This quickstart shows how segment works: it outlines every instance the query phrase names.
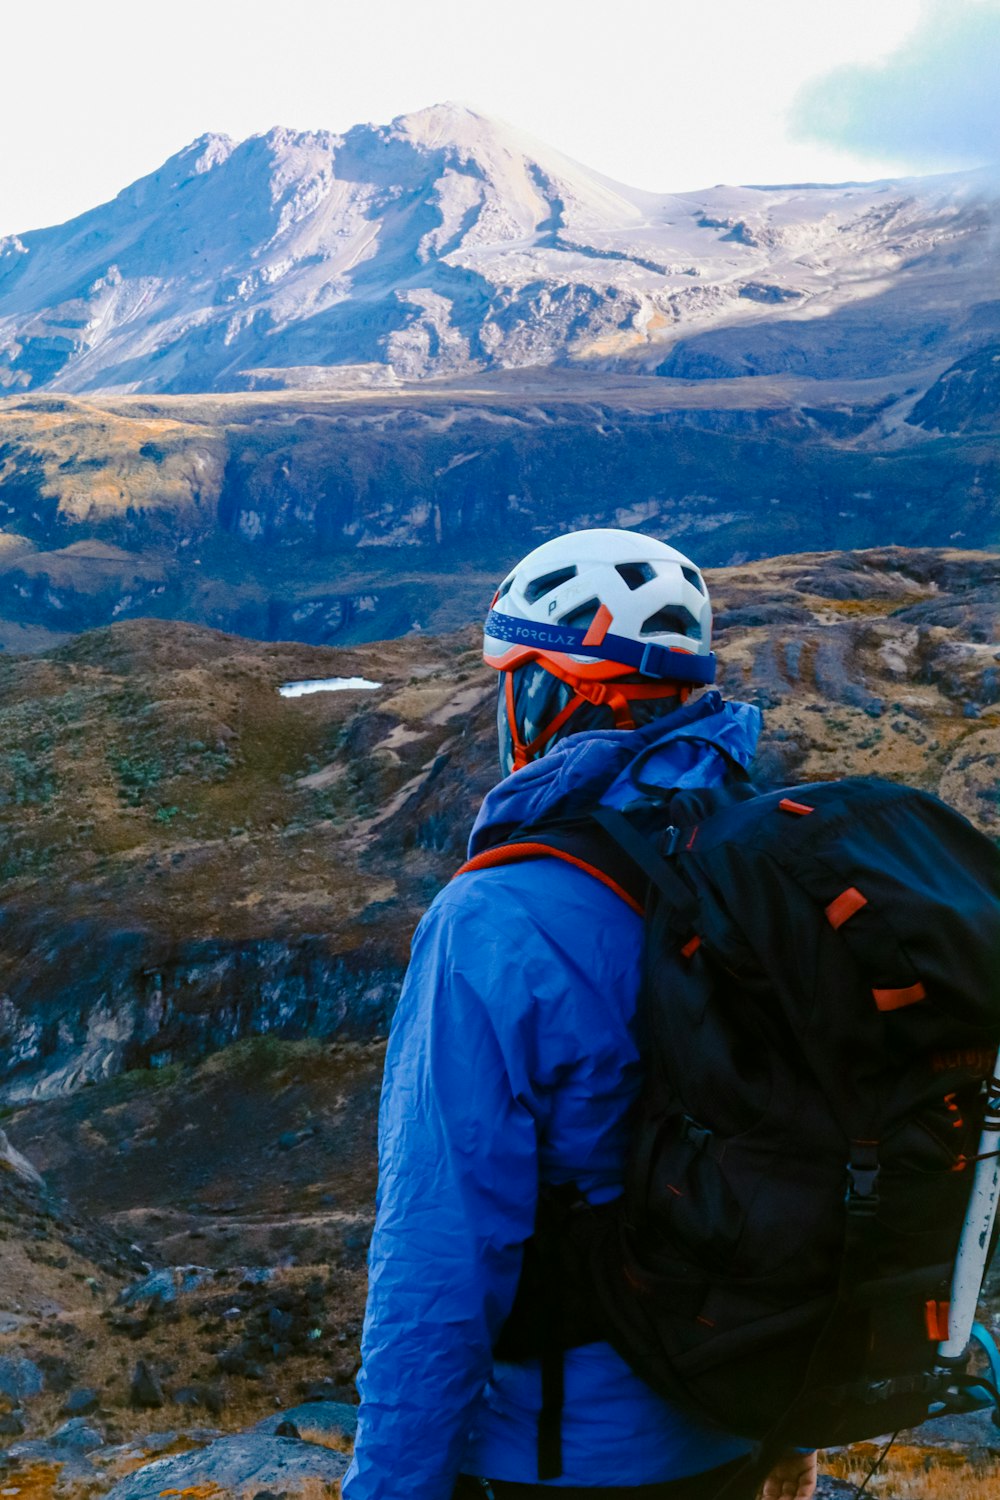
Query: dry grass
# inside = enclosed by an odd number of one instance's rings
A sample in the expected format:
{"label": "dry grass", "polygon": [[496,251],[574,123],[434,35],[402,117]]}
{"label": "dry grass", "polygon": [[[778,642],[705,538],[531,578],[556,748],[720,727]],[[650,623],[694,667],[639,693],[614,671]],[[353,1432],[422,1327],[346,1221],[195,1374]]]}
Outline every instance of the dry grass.
{"label": "dry grass", "polygon": [[[830,613],[844,618],[883,617],[887,612],[887,600],[883,594],[867,598],[825,598],[817,596],[805,595],[802,602],[817,613]],[[891,611],[895,612],[933,597],[932,592],[902,592],[892,600]]]}
{"label": "dry grass", "polygon": [[190,508],[214,504],[221,488],[226,450],[223,433],[209,426],[141,412],[113,412],[92,402],[73,398],[34,396],[28,401],[18,398],[0,401],[0,481],[24,472],[41,471],[40,496],[56,503],[59,514],[70,520],[86,520],[134,509]]}
{"label": "dry grass", "polygon": [[20,1500],[53,1500],[57,1494],[60,1474],[63,1466],[45,1463],[30,1465],[17,1471],[16,1476],[0,1478],[0,1495],[16,1497]]}
{"label": "dry grass", "polygon": [[[869,1482],[867,1491],[877,1500],[996,1500],[1000,1493],[1000,1458],[970,1457],[963,1453],[941,1448],[894,1447]],[[878,1444],[861,1444],[841,1452],[821,1455],[821,1472],[857,1485],[864,1482],[881,1449]]]}

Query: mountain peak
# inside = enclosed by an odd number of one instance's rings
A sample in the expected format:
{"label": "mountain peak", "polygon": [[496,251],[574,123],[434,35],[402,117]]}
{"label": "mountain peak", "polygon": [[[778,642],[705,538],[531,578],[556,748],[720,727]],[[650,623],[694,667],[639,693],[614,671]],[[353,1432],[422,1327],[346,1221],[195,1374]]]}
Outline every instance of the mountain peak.
{"label": "mountain peak", "polygon": [[526,159],[536,162],[558,162],[586,172],[555,149],[499,117],[482,112],[456,101],[445,101],[394,118],[387,130],[396,138],[404,138],[416,146],[432,150],[452,146],[478,160],[500,156]]}
{"label": "mountain peak", "polygon": [[201,172],[206,171],[225,160],[236,147],[237,143],[234,138],[225,133],[205,132],[188,147],[187,154],[196,157],[196,171]]}
{"label": "mountain peak", "polygon": [[188,171],[193,170],[197,174],[202,174],[223,163],[237,147],[238,142],[225,133],[205,132],[173,155],[151,176],[159,177],[176,166],[182,166]]}
{"label": "mountain peak", "polygon": [[932,182],[821,189],[720,189],[675,197],[640,192],[611,181],[503,121],[456,101],[447,101],[340,134],[277,127],[239,143],[224,134],[205,133],[122,194],[73,221],[0,243],[0,389],[157,390],[238,389],[249,372],[346,366],[387,371],[403,379],[574,360],[678,373],[718,368],[718,358],[674,354],[681,336],[714,323],[738,328],[777,316],[814,321],[891,279],[941,281],[948,306],[962,298],[955,288],[983,284],[998,210]]}
{"label": "mountain peak", "polygon": [[463,104],[453,101],[446,101],[395,117],[389,127],[394,133],[406,135],[412,142],[434,147],[444,143],[464,143],[500,133],[507,129],[500,121],[475,111]]}

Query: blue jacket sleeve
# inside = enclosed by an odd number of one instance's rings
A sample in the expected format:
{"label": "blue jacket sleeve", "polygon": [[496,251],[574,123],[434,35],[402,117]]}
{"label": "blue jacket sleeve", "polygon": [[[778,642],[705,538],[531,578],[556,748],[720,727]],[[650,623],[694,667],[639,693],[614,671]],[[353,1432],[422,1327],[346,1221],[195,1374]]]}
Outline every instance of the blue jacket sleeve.
{"label": "blue jacket sleeve", "polygon": [[514,1301],[524,1242],[532,1233],[537,1195],[537,1132],[542,1106],[530,1083],[533,1042],[524,1020],[525,960],[510,934],[493,928],[469,890],[448,889],[434,904],[419,927],[389,1042],[379,1124],[380,1173],[375,1230],[369,1257],[369,1292],[362,1345],[361,1410],[354,1459],[343,1486],[347,1500],[388,1500],[408,1493],[426,1500],[450,1500],[477,1406],[492,1368],[492,1346]]}

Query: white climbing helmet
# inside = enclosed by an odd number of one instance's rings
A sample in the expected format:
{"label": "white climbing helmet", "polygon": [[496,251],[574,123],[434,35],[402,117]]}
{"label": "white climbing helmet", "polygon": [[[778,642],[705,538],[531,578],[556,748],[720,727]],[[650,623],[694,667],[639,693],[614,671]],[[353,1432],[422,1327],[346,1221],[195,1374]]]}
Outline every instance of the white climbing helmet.
{"label": "white climbing helmet", "polygon": [[573,532],[545,543],[530,553],[508,574],[495,595],[484,629],[484,661],[499,671],[506,672],[535,659],[568,681],[603,681],[638,672],[651,679],[697,686],[714,681],[715,657],[711,650],[711,606],[702,574],[691,560],[669,545],[638,533],[614,529],[590,529]]}

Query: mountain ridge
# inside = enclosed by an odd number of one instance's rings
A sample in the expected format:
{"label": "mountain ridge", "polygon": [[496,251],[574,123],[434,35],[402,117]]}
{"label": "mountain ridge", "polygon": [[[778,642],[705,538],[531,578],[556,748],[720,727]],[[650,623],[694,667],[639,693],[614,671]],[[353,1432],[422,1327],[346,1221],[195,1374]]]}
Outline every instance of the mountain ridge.
{"label": "mountain ridge", "polygon": [[1000,300],[970,328],[969,308],[992,283],[984,276],[1000,216],[1000,192],[987,171],[832,186],[716,187],[692,193],[654,193],[620,184],[486,115],[449,103],[343,132],[274,129],[242,141],[207,132],[111,200],[66,223],[0,239],[0,390],[187,392],[244,388],[255,370],[317,367],[379,366],[407,380],[555,363],[666,374],[677,346],[713,328],[736,342],[759,325],[792,324],[822,375],[825,319],[844,308],[887,309],[894,323],[890,350],[882,350],[878,327],[851,347],[860,374],[911,364],[930,335],[953,360],[972,350],[1000,319]]}

